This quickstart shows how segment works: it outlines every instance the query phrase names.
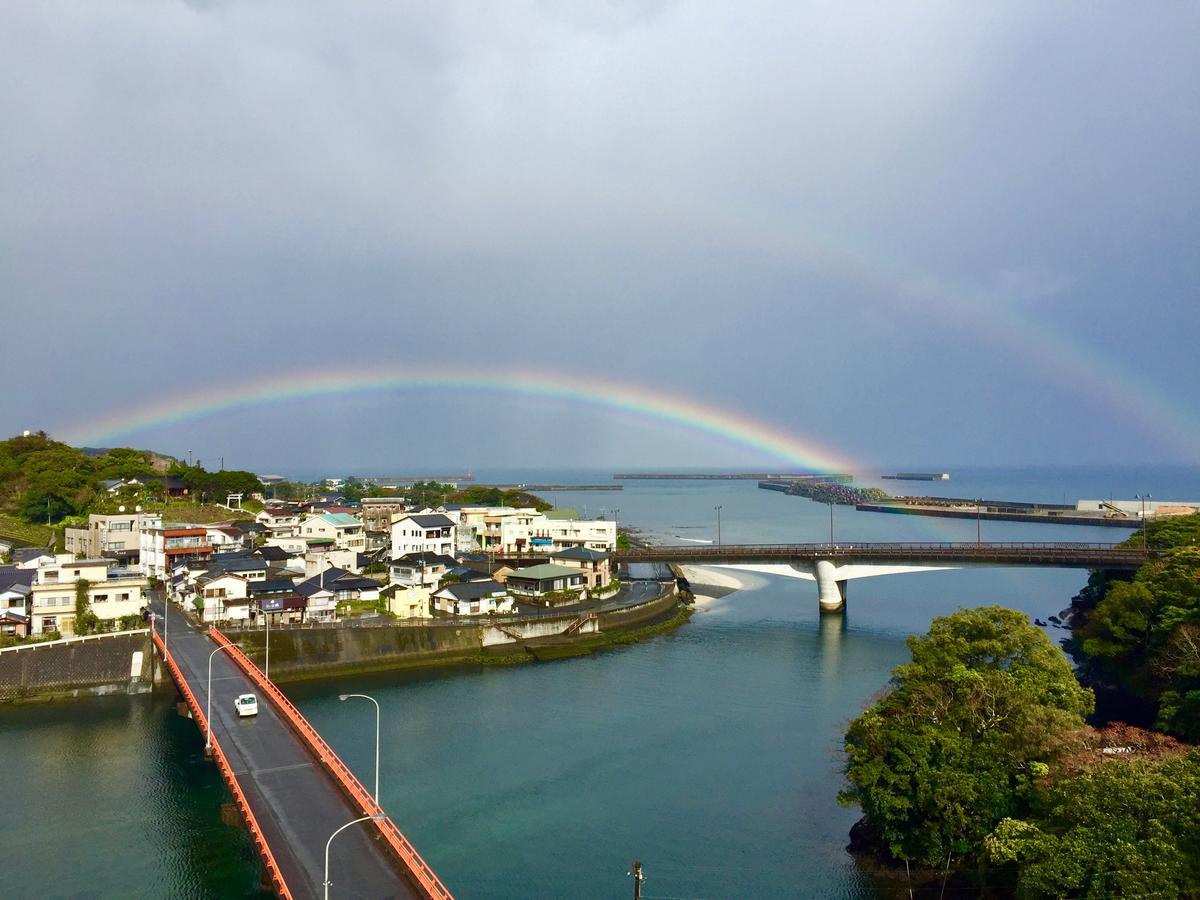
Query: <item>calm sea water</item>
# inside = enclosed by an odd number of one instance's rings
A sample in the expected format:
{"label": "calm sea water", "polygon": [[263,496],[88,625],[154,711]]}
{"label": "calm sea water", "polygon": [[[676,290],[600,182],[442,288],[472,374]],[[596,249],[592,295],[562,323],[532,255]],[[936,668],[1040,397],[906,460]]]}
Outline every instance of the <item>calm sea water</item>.
{"label": "calm sea water", "polygon": [[[337,693],[362,690],[383,705],[382,803],[460,897],[628,897],[628,866],[635,857],[646,865],[646,897],[871,897],[876,893],[842,849],[856,813],[836,805],[840,732],[906,655],[903,638],[960,606],[999,602],[1043,618],[1062,609],[1085,580],[1082,571],[975,569],[851,581],[845,617],[820,617],[812,582],[747,575],[752,587],[715,602],[674,633],[590,657],[516,668],[391,675],[293,686],[288,693],[366,782],[373,776],[371,707],[337,700]],[[218,818],[224,792],[192,723],[178,717],[166,697],[108,698],[47,707],[0,710],[0,754],[7,774],[0,823],[6,849],[23,864],[7,869],[4,894],[18,897],[241,896],[255,889],[257,874],[245,837]],[[622,519],[665,541],[714,539],[719,504],[723,541],[818,541],[829,537],[829,508],[757,489],[753,482],[629,482],[622,493],[561,492],[555,502]],[[882,483],[923,493],[1055,501],[1143,492],[1179,499],[1200,497],[1200,470],[955,470],[949,483]],[[838,540],[974,540],[975,522],[865,514],[835,507],[834,528]],[[1126,530],[984,522],[984,540],[1119,540]],[[494,472],[479,480],[599,482],[609,477],[600,472]]]}

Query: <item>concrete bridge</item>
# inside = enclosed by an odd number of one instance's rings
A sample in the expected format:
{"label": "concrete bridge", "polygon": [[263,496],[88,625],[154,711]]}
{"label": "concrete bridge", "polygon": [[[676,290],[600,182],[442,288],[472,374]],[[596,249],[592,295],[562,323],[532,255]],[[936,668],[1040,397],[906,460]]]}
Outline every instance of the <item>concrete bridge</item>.
{"label": "concrete bridge", "polygon": [[[229,788],[275,893],[282,898],[357,897],[406,897],[451,899],[449,892],[360,781],[259,667],[215,627],[203,633],[172,612],[164,641],[161,603],[154,604],[157,619],[151,638],[203,735],[211,736],[210,752]],[[258,696],[258,715],[240,719],[233,706],[235,697],[250,692]],[[370,740],[373,724],[364,710],[363,739]]]}
{"label": "concrete bridge", "polygon": [[615,551],[614,560],[619,563],[651,563],[712,565],[807,579],[817,583],[821,611],[838,611],[844,608],[847,580],[890,574],[992,566],[1072,568],[1095,570],[1131,571],[1154,556],[1152,551],[1102,543],[1022,542],[994,543],[969,542],[947,543],[840,543],[802,544],[651,546]]}

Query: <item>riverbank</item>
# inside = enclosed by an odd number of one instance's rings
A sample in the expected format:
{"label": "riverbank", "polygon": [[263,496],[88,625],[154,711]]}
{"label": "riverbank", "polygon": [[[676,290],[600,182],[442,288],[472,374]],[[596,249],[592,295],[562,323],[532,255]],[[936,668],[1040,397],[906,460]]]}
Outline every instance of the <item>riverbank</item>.
{"label": "riverbank", "polygon": [[[576,628],[583,620],[575,615],[532,622],[545,627],[524,633],[518,629],[522,623],[441,623],[424,625],[356,626],[275,629],[271,630],[270,677],[279,684],[402,670],[415,671],[457,667],[514,665],[589,654],[610,647],[640,641],[684,624],[692,612],[671,590],[639,605],[597,612],[590,630]],[[226,631],[260,666],[266,665],[265,631]]]}

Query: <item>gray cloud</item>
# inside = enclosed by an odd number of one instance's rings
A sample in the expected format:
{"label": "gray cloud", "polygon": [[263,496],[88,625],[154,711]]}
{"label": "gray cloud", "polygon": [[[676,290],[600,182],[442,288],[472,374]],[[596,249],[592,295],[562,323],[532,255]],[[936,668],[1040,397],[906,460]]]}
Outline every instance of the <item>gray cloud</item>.
{"label": "gray cloud", "polygon": [[[24,386],[0,407],[0,426],[58,425],[199,384],[235,385],[263,373],[392,356],[535,363],[670,388],[741,410],[869,459],[1113,460],[1136,454],[1189,459],[1188,435],[1200,439],[1196,359],[1200,150],[1200,11],[1184,4],[1137,12],[1118,4],[477,4],[362,3],[309,9],[281,3],[128,4],[18,4],[7,10],[0,50],[11,76],[0,83],[0,289],[8,365]],[[681,458],[737,462],[734,450],[611,417],[554,409],[563,426],[549,446],[584,462]],[[141,437],[189,447],[230,424],[212,421]],[[447,435],[471,398],[451,397],[425,411]],[[328,401],[293,410],[339,424],[363,405]],[[363,453],[385,460],[403,426],[386,423]],[[247,454],[262,460],[277,448],[247,435]],[[522,442],[504,438],[502,462],[520,462]],[[290,419],[277,410],[261,412],[283,430]],[[583,427],[592,438],[577,447],[566,437]]]}

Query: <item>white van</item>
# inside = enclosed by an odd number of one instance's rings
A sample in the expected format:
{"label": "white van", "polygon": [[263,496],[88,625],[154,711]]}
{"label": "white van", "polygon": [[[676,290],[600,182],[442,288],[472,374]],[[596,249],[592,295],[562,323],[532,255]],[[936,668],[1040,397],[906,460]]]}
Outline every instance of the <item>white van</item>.
{"label": "white van", "polygon": [[235,707],[240,717],[257,716],[257,700],[256,695],[250,693],[239,695],[235,701]]}

